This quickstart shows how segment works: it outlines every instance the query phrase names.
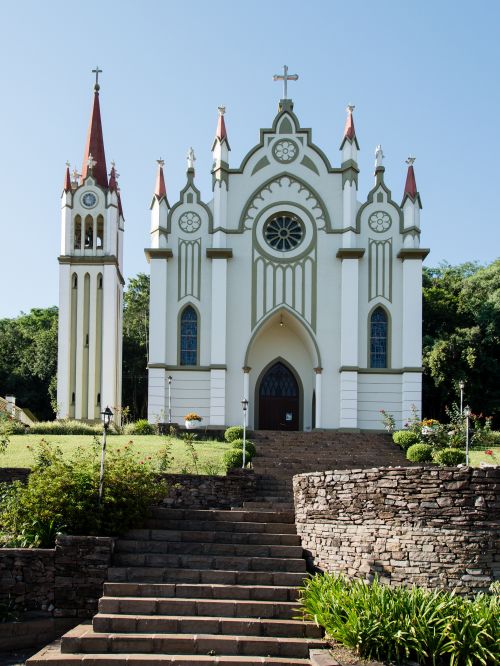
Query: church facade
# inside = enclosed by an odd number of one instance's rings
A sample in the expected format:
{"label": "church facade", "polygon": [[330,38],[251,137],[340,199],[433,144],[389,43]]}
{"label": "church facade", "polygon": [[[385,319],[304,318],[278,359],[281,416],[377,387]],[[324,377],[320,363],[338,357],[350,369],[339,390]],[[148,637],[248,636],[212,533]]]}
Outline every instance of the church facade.
{"label": "church facade", "polygon": [[200,414],[203,425],[219,427],[242,422],[242,399],[248,400],[248,424],[251,428],[306,430],[317,428],[354,429],[381,429],[381,408],[395,415],[398,425],[409,416],[413,404],[420,413],[421,397],[422,262],[429,250],[420,248],[420,199],[415,180],[413,158],[409,158],[406,182],[401,204],[395,202],[385,180],[382,149],[377,148],[373,188],[362,201],[358,192],[358,143],[351,106],[347,110],[347,118],[340,146],[339,166],[333,166],[324,152],[313,143],[311,130],[301,127],[290,99],[282,99],[271,127],[260,131],[260,139],[236,169],[229,164],[230,145],[222,106],[213,145],[213,200],[205,202],[196,186],[194,153],[189,153],[185,186],[175,204],[168,201],[162,164],[160,160],[151,208],[151,243],[145,251],[150,267],[151,280],[148,420],[182,423],[188,411]]}

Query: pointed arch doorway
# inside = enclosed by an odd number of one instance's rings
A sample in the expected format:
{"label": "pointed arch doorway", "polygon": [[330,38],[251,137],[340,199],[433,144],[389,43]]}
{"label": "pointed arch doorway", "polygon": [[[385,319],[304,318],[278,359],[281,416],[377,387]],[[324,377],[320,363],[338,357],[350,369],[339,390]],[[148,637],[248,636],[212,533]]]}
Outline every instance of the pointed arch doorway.
{"label": "pointed arch doorway", "polygon": [[258,428],[266,430],[299,430],[302,426],[302,404],[303,398],[300,380],[291,366],[282,359],[276,359],[263,370],[256,386],[256,405],[258,405]]}

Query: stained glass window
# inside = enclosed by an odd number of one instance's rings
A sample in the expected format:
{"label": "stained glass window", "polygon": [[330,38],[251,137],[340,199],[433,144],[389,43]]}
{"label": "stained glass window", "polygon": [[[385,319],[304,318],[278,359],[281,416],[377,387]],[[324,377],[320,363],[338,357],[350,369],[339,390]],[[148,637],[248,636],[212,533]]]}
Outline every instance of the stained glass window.
{"label": "stained glass window", "polygon": [[277,362],[266,374],[261,383],[260,392],[260,397],[294,397],[298,396],[298,389],[297,382],[291,371],[283,363]]}
{"label": "stained glass window", "polygon": [[382,307],[378,307],[372,314],[370,324],[370,368],[387,368],[387,352],[388,330],[388,321],[386,312]]}
{"label": "stained glass window", "polygon": [[180,324],[180,365],[184,365],[188,366],[197,365],[198,361],[197,357],[198,343],[198,317],[195,310],[192,306],[187,306],[182,312]]}

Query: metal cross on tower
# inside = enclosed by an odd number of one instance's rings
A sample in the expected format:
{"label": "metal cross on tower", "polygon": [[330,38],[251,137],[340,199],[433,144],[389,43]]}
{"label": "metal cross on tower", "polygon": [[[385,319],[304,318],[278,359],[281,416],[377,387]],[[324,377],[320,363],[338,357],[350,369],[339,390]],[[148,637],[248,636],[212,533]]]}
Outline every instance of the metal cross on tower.
{"label": "metal cross on tower", "polygon": [[98,78],[100,72],[101,74],[103,70],[99,69],[99,67],[100,66],[96,65],[96,69],[93,69],[92,72],[95,73],[96,77],[95,88],[97,90],[99,89]]}
{"label": "metal cross on tower", "polygon": [[288,65],[283,66],[284,71],[284,75],[279,75],[275,74],[273,77],[273,81],[283,81],[283,99],[288,99],[287,94],[287,81],[296,81],[300,77],[296,74],[292,75],[288,75]]}

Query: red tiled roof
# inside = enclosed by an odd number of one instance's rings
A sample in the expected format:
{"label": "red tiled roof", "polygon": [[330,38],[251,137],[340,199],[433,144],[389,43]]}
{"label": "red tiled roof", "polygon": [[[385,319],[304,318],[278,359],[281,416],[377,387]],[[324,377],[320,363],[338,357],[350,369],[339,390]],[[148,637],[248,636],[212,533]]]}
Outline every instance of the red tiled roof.
{"label": "red tiled roof", "polygon": [[66,168],[66,170],[64,182],[64,191],[67,192],[72,190],[71,183],[69,164]]}
{"label": "red tiled roof", "polygon": [[414,170],[413,165],[409,165],[407,175],[404,192],[404,195],[408,195],[413,201],[417,195],[417,189]]}
{"label": "red tiled roof", "polygon": [[95,90],[92,112],[87,137],[86,147],[84,153],[82,173],[82,182],[89,174],[88,158],[91,154],[96,163],[93,169],[92,175],[100,186],[106,188],[108,187],[108,183],[105,154],[99,100],[99,92]]}
{"label": "red tiled roof", "polygon": [[166,189],[162,164],[158,164],[158,169],[155,188],[155,195],[159,198],[166,196]]}

